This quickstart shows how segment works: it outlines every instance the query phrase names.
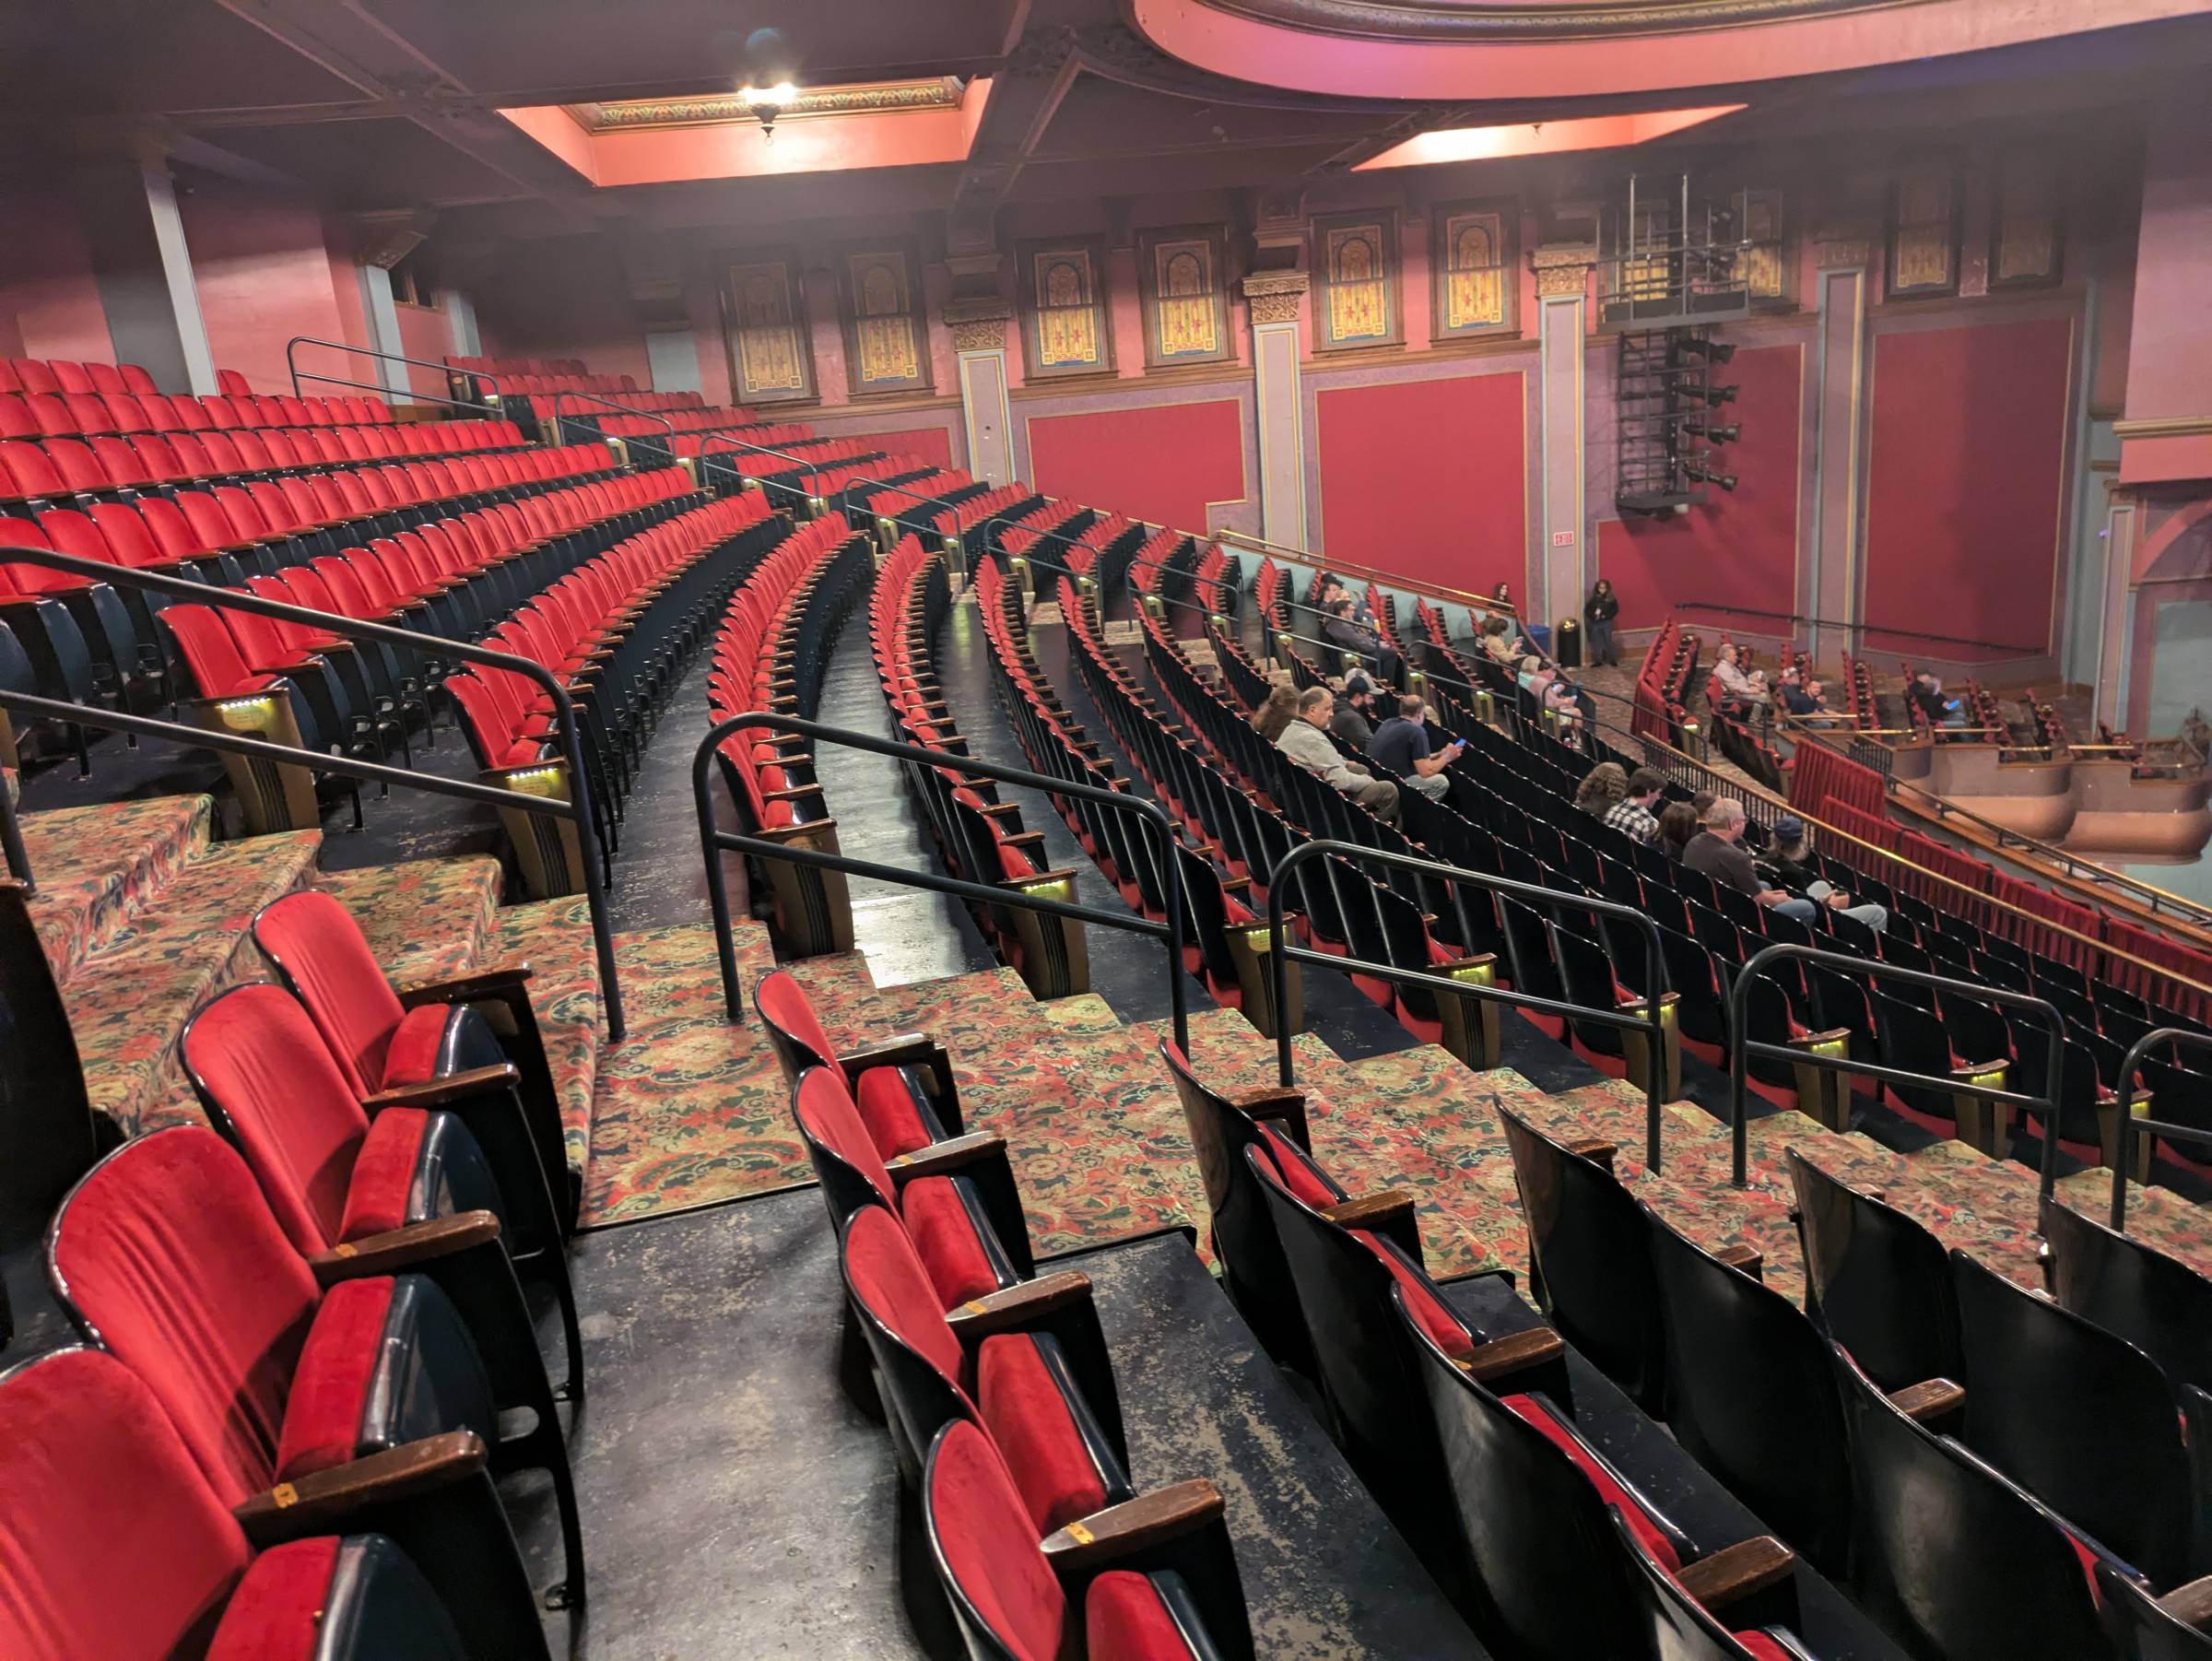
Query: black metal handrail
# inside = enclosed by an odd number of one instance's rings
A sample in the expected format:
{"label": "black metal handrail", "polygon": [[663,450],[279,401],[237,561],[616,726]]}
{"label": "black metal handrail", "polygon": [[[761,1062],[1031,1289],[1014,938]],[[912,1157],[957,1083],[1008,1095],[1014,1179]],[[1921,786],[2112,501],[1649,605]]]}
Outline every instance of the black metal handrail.
{"label": "black metal handrail", "polygon": [[[2129,1172],[2134,1160],[2132,1132],[2193,1141],[2212,1146],[2212,1129],[2146,1117],[2136,1118],[2131,1115],[2136,1070],[2151,1050],[2169,1043],[2177,1049],[2199,1049],[2212,1054],[2212,1036],[2184,1029],[2159,1028],[2145,1034],[2129,1048],[2122,1061],[2117,1089],[2118,1144],[2113,1164],[2113,1192],[2110,1212],[2112,1229],[2124,1233]],[[2150,1159],[2146,1152],[2142,1181],[2149,1183]]]}
{"label": "black metal handrail", "polygon": [[[984,904],[1034,911],[1164,938],[1169,955],[1171,1011],[1176,1043],[1188,1048],[1188,1010],[1185,988],[1185,900],[1173,821],[1158,802],[1017,767],[883,738],[802,718],[756,711],[727,717],[704,734],[693,757],[692,783],[727,1013],[731,1022],[743,1021],[743,1004],[725,879],[719,853],[727,851],[946,893]],[[1145,819],[1159,830],[1167,892],[1166,923],[958,878],[798,847],[716,828],[709,780],[711,761],[724,738],[755,726],[880,756],[1095,802]]]}
{"label": "black metal handrail", "polygon": [[[272,601],[259,595],[27,547],[0,544],[0,563],[30,563],[116,586],[160,594],[189,603],[242,611],[351,639],[373,641],[517,674],[535,683],[549,698],[570,780],[571,798],[565,802],[187,725],[0,689],[0,704],[58,719],[149,736],[174,736],[190,748],[225,749],[343,776],[388,783],[574,822],[583,839],[596,843],[590,789],[574,708],[559,677],[530,659],[418,630]],[[605,886],[598,863],[588,856],[581,861],[610,1039],[620,1041],[626,1028]]]}
{"label": "black metal handrail", "polygon": [[1862,637],[1874,634],[1983,648],[2025,656],[2040,655],[2044,648],[1876,624],[1862,620],[1853,624],[1820,616],[1700,601],[1677,601],[1671,609],[1677,611],[1698,611],[1761,618],[1791,623],[1811,623],[1823,628],[1840,630]]}
{"label": "black metal handrail", "polygon": [[[300,396],[301,373],[295,361],[295,350],[300,345],[320,346],[349,354],[434,370],[450,380],[452,366],[382,349],[319,337],[297,336],[288,339],[286,348],[287,366],[294,386],[294,396]],[[418,393],[410,388],[408,401],[425,401],[459,408],[480,409],[497,417],[503,413],[497,406],[446,395]],[[384,384],[354,381],[308,371],[304,379],[377,392],[383,396],[392,396],[392,390]],[[471,379],[490,383],[496,394],[499,390],[497,376],[471,372]]]}
{"label": "black metal handrail", "polygon": [[[1049,537],[1063,547],[1084,547],[1078,536],[1072,536],[1056,528],[1025,527],[1005,512],[992,514],[982,522],[985,549],[1004,552],[1003,538],[1006,528],[1024,528],[1040,539]],[[1017,556],[1050,571],[1081,581],[1090,575],[1047,560],[1040,560],[1026,553]],[[1171,562],[1168,559],[1139,560],[1133,557],[1124,568],[1124,573],[1138,570],[1166,570]],[[1172,599],[1165,595],[1155,595],[1164,603],[1199,611],[1205,615],[1214,615],[1194,602]],[[1083,512],[1100,512],[1086,504],[1076,504],[1069,515]],[[1202,540],[1186,532],[1176,533],[1194,540]],[[1132,521],[1132,525],[1145,526],[1148,522]],[[1047,499],[1056,502],[1063,499]]]}
{"label": "black metal handrail", "polygon": [[[2029,995],[1791,942],[1776,942],[1759,950],[1737,970],[1729,989],[1728,1025],[1733,1181],[1736,1188],[1747,1187],[1747,1062],[1752,1056],[1783,1061],[2041,1111],[2044,1116],[2041,1193],[2048,1196],[2055,1186],[2064,1024],[2058,1010],[2046,1000]],[[2051,1036],[2046,1093],[2039,1096],[1998,1089],[1947,1075],[1930,1075],[1747,1039],[1745,1029],[1748,986],[1770,963],[1793,959],[1873,979],[1888,979],[1961,995],[1978,1001],[2037,1011],[2046,1019]]]}
{"label": "black metal handrail", "polygon": [[[1288,960],[1292,958],[1343,972],[1355,972],[1404,984],[1417,984],[1461,996],[1647,1033],[1649,1041],[1645,1164],[1655,1172],[1661,1170],[1665,1065],[1665,996],[1669,990],[1658,925],[1647,913],[1617,902],[1563,892],[1436,861],[1332,839],[1314,839],[1294,848],[1276,865],[1267,878],[1272,1006],[1275,1011],[1278,1082],[1286,1088],[1295,1083],[1293,1034],[1287,1012]],[[1514,989],[1472,984],[1420,971],[1325,953],[1290,945],[1287,937],[1285,878],[1298,866],[1331,855],[1428,874],[1547,907],[1562,907],[1628,921],[1644,936],[1647,947],[1642,1015],[1550,999]]]}
{"label": "black metal handrail", "polygon": [[553,430],[553,442],[565,442],[565,430],[561,424],[561,407],[564,400],[571,397],[590,400],[618,411],[659,423],[668,431],[670,440],[670,457],[674,459],[676,428],[672,418],[662,413],[640,409],[599,394],[575,388],[562,388],[553,394],[549,416]]}

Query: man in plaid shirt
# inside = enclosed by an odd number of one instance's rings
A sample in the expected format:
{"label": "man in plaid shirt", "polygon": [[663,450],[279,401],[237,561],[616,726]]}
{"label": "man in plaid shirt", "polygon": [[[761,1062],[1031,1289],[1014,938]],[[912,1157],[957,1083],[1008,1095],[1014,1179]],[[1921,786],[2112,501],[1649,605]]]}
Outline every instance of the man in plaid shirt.
{"label": "man in plaid shirt", "polygon": [[1664,779],[1651,768],[1638,768],[1629,777],[1627,795],[1611,807],[1605,816],[1605,823],[1639,842],[1653,842],[1657,838],[1658,823],[1653,809],[1664,788]]}

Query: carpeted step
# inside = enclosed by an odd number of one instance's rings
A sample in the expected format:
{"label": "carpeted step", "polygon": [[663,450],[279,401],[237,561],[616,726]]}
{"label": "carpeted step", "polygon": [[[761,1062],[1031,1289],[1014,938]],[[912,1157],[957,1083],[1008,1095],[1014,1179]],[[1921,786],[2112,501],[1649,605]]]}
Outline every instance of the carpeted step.
{"label": "carpeted step", "polygon": [[317,874],[313,885],[338,899],[357,919],[378,960],[394,981],[402,984],[458,975],[487,961],[499,925],[501,871],[498,859],[481,855],[409,861]]}
{"label": "carpeted step", "polygon": [[[2212,1211],[2174,1190],[2158,1186],[2146,1187],[2130,1180],[2126,1222],[2127,1233],[2208,1275],[2212,1275]],[[2112,1174],[2110,1168],[2099,1168],[2058,1180],[2056,1194],[2069,1207],[2100,1222],[2109,1222]]]}
{"label": "carpeted step", "polygon": [[101,947],[87,955],[63,989],[91,1103],[130,1135],[197,1113],[177,1062],[177,1047],[185,1020],[209,997],[235,982],[265,978],[265,970],[245,930],[258,909],[309,879],[322,838],[319,831],[294,831],[218,844],[178,866],[152,901],[140,904]]}
{"label": "carpeted step", "polygon": [[503,909],[500,913],[486,964],[528,963],[532,971],[529,990],[560,1107],[570,1166],[588,1179],[596,1059],[604,1039],[598,974],[588,903],[578,895]]}
{"label": "carpeted step", "polygon": [[24,815],[19,822],[36,888],[29,910],[57,984],[65,984],[78,973],[86,957],[112,940],[135,910],[165,885],[182,866],[209,847],[212,829],[212,799],[205,795],[181,795],[48,810]]}

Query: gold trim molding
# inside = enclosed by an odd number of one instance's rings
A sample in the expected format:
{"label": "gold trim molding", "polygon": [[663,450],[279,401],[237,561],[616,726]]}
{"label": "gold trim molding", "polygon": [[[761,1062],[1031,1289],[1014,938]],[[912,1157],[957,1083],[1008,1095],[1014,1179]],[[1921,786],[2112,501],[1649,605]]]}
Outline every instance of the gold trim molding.
{"label": "gold trim molding", "polygon": [[1585,293],[1588,276],[1597,262],[1597,248],[1592,244],[1564,244],[1535,249],[1530,255],[1538,299],[1580,298]]}
{"label": "gold trim molding", "polygon": [[2191,436],[2212,433],[2212,415],[2116,420],[2113,425],[2113,434],[2121,440],[2152,438]]}
{"label": "gold trim molding", "polygon": [[[777,114],[777,123],[818,117],[942,111],[959,108],[964,87],[959,77],[948,76],[921,79],[805,88]],[[670,98],[571,104],[563,107],[588,132],[651,130],[750,122],[754,119],[743,100],[734,92],[705,97]]]}

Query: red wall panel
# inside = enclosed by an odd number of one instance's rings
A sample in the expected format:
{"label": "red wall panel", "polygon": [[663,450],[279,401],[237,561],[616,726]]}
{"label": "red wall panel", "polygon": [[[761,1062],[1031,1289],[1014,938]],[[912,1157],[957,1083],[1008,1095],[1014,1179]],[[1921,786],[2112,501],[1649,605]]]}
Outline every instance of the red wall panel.
{"label": "red wall panel", "polygon": [[1207,529],[1207,503],[1242,501],[1247,495],[1241,405],[1233,398],[1172,405],[1155,405],[1030,418],[1030,481],[1045,493],[1201,534]]}
{"label": "red wall panel", "polygon": [[[1972,661],[2036,655],[2049,650],[2065,457],[2073,324],[2059,317],[1881,335],[1876,339],[1864,613],[1871,649]],[[1881,625],[1988,640],[2013,650],[1980,650],[1880,635]]]}
{"label": "red wall panel", "polygon": [[952,466],[951,437],[948,429],[941,427],[860,432],[848,432],[839,429],[829,435],[841,439],[857,439],[894,455],[911,455],[942,467]]}
{"label": "red wall panel", "polygon": [[1330,554],[1405,576],[1474,592],[1487,592],[1502,579],[1521,592],[1527,562],[1527,489],[1524,373],[1516,371],[1320,390],[1316,395],[1318,474],[1324,547]]}
{"label": "red wall panel", "polygon": [[[1720,450],[1722,470],[1737,476],[1739,487],[1733,494],[1713,490],[1709,501],[1668,519],[1606,519],[1598,524],[1598,572],[1610,579],[1622,603],[1621,628],[1654,627],[1678,604],[1693,600],[1787,613],[1794,609],[1798,510],[1803,348],[1791,344],[1740,350],[1715,379],[1738,386],[1738,400],[1717,412],[1717,420],[1742,426],[1742,439]],[[1782,625],[1746,619],[1735,626],[1753,634],[1775,632]]]}

